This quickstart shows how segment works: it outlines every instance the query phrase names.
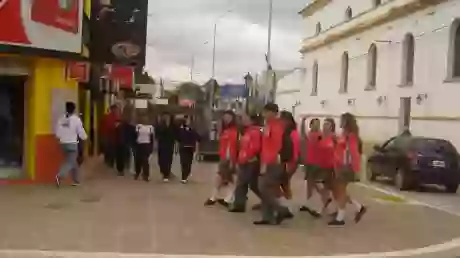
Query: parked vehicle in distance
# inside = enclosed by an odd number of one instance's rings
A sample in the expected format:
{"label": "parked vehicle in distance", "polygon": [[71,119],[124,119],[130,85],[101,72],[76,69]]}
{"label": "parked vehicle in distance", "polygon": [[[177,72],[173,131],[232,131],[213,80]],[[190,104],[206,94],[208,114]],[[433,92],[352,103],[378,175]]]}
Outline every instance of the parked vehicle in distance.
{"label": "parked vehicle in distance", "polygon": [[445,186],[447,192],[452,193],[456,193],[460,182],[460,163],[459,154],[456,148],[447,140],[423,137],[401,136],[397,136],[388,140],[381,145],[374,146],[374,152],[369,156],[367,164],[367,176],[370,181],[375,181],[379,175],[392,179],[397,188],[401,190],[405,190],[418,189],[419,186],[425,184],[432,184]]}

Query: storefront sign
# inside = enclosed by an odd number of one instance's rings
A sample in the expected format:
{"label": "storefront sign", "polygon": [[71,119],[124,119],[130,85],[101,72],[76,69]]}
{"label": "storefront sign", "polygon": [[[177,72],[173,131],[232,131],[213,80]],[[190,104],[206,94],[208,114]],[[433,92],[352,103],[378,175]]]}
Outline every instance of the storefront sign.
{"label": "storefront sign", "polygon": [[134,68],[132,67],[116,65],[112,65],[110,73],[110,77],[112,80],[116,80],[119,84],[120,89],[131,89],[133,88],[134,76]]}
{"label": "storefront sign", "polygon": [[0,33],[0,44],[7,45],[12,45],[42,49],[75,53],[80,53],[82,48],[82,28],[83,6],[83,0],[36,0],[32,1],[16,0],[0,0],[0,22],[1,26]]}
{"label": "storefront sign", "polygon": [[70,62],[68,63],[67,64],[67,78],[76,80],[79,82],[85,83],[89,81],[90,64],[86,62]]}
{"label": "storefront sign", "polygon": [[92,0],[92,19],[91,30],[93,35],[91,45],[91,57],[94,61],[113,64],[118,64],[141,67],[145,64],[145,54],[147,27],[147,20],[148,0]]}

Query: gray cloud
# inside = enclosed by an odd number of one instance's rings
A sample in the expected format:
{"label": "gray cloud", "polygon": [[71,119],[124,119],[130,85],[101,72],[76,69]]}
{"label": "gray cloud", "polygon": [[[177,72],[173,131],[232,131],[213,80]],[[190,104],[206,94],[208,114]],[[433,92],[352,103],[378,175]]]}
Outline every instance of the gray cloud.
{"label": "gray cloud", "polygon": [[[149,12],[153,15],[149,18],[148,35],[147,68],[151,74],[176,80],[188,80],[193,55],[195,60],[194,71],[194,80],[205,81],[211,76],[212,56],[212,43],[213,25],[217,18],[225,14],[218,22],[218,31],[216,41],[216,76],[219,81],[242,81],[242,76],[247,72],[257,72],[264,69],[265,63],[264,57],[267,45],[268,0],[189,0],[185,1],[173,0],[157,0],[149,2]],[[298,51],[302,34],[302,25],[300,17],[297,13],[305,4],[308,0],[274,0],[274,15],[272,48],[273,64],[275,68],[290,68],[298,65],[300,58]],[[230,13],[226,13],[228,9],[233,11]]]}

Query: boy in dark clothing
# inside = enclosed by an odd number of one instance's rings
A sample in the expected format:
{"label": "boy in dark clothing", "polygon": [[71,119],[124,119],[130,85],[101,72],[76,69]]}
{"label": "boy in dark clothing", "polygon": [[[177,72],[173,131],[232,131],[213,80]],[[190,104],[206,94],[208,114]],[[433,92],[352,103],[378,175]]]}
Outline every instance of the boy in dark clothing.
{"label": "boy in dark clothing", "polygon": [[160,171],[163,177],[163,182],[168,182],[170,178],[171,172],[171,168],[173,160],[174,149],[175,143],[177,136],[177,131],[175,126],[173,123],[171,115],[164,113],[161,118],[160,123],[156,126],[155,131],[155,135],[157,140],[158,152],[158,164],[160,168]]}
{"label": "boy in dark clothing", "polygon": [[118,121],[115,132],[116,136],[115,148],[116,158],[116,167],[119,176],[124,176],[125,168],[129,167],[129,161],[130,149],[133,144],[135,135],[135,130],[134,126],[129,123],[125,121]]}

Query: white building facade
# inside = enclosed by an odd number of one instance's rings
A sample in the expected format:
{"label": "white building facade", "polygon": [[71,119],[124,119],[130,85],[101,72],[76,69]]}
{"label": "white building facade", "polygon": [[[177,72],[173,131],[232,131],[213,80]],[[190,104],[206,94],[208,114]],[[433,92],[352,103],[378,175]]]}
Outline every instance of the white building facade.
{"label": "white building facade", "polygon": [[450,139],[460,150],[460,0],[315,0],[300,12],[306,26],[306,36],[302,43],[303,64],[307,71],[299,92],[293,92],[293,97],[284,96],[276,101],[282,106],[289,105],[280,103],[290,101],[292,106],[297,100],[301,103],[296,109],[296,116],[308,115],[321,118],[328,117],[338,118],[342,112],[351,112],[357,116],[363,139],[370,141],[382,141],[396,134],[406,127],[410,128],[413,134]]}

